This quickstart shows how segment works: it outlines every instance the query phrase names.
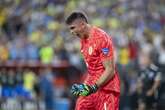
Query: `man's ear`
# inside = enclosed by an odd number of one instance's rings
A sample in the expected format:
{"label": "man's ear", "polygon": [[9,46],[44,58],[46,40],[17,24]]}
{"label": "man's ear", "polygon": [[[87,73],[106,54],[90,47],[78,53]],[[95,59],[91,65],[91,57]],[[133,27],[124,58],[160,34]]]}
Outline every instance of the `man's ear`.
{"label": "man's ear", "polygon": [[79,19],[76,21],[80,24],[78,25],[84,25],[84,24],[83,20]]}
{"label": "man's ear", "polygon": [[85,22],[81,21],[80,24],[80,25],[83,29],[85,26]]}

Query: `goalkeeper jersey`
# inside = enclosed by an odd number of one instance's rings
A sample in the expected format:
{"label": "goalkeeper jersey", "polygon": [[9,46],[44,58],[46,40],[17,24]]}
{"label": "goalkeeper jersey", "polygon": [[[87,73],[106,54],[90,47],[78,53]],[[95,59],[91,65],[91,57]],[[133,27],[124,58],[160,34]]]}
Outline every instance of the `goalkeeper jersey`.
{"label": "goalkeeper jersey", "polygon": [[[81,53],[83,54],[86,65],[88,70],[88,74],[86,78],[85,79],[85,83],[90,85],[96,83],[96,82],[98,79],[103,73],[105,69],[102,62],[106,59],[109,59],[114,60],[114,51],[113,47],[112,40],[111,36],[109,36],[102,30],[96,27],[92,27],[90,34],[90,37],[85,39],[81,39]],[[117,92],[120,92],[120,83],[118,74],[116,68],[115,69],[115,73],[112,79],[111,79],[104,85],[99,89],[114,91]]]}

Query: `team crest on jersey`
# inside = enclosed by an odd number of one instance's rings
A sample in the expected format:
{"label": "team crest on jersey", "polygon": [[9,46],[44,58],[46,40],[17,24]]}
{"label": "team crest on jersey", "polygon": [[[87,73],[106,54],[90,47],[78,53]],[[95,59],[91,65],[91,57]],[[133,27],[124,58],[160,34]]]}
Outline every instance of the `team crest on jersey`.
{"label": "team crest on jersey", "polygon": [[91,45],[88,50],[89,55],[91,55],[93,51],[93,49]]}
{"label": "team crest on jersey", "polygon": [[109,49],[107,48],[102,48],[102,51],[104,55],[107,55],[109,53]]}

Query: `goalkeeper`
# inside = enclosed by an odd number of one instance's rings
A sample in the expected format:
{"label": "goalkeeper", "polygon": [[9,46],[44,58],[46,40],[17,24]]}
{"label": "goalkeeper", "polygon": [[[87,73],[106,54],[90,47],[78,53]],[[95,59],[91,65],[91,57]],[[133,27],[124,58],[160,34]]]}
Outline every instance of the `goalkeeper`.
{"label": "goalkeeper", "polygon": [[115,67],[114,60],[114,50],[111,36],[107,35],[103,30],[97,27],[93,26],[89,24],[87,18],[84,13],[80,12],[73,12],[67,17],[66,22],[66,23],[72,34],[80,38],[81,42],[81,53],[83,54],[86,65],[88,69],[88,74],[86,78],[85,79],[84,83],[80,84],[73,84],[71,91],[72,94],[79,97],[77,101],[75,110],[118,110],[119,108],[120,85],[120,83],[117,71]]}

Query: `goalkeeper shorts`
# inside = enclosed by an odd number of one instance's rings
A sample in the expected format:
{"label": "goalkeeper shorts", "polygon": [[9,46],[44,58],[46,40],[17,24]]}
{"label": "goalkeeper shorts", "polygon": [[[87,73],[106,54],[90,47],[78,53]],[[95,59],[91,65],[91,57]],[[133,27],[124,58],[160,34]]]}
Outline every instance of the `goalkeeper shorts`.
{"label": "goalkeeper shorts", "polygon": [[119,110],[119,101],[120,93],[107,91],[102,91],[98,90],[97,92],[88,96],[84,97],[80,96],[82,97],[79,97],[76,103],[76,107],[75,110]]}

